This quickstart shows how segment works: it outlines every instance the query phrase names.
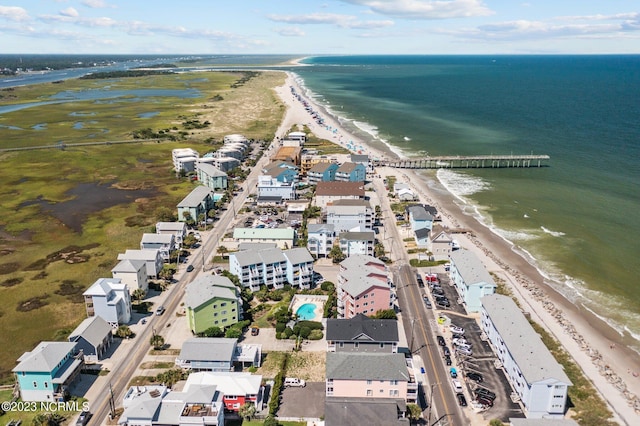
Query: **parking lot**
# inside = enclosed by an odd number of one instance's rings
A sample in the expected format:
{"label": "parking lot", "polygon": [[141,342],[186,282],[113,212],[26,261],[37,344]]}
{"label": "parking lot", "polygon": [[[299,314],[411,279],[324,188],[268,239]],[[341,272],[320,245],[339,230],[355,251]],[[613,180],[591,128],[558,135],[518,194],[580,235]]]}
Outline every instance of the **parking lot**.
{"label": "parking lot", "polygon": [[[511,400],[511,387],[504,373],[496,362],[497,358],[493,352],[488,342],[481,338],[482,333],[475,315],[471,316],[467,314],[464,308],[458,301],[458,294],[456,290],[449,282],[448,274],[438,273],[439,285],[444,295],[450,302],[450,307],[445,308],[438,305],[428,280],[424,278],[425,272],[419,271],[425,282],[423,291],[431,300],[436,317],[445,315],[453,325],[464,328],[464,337],[470,345],[472,354],[468,355],[456,351],[452,341],[452,332],[448,323],[438,324],[436,334],[444,337],[446,346],[451,351],[452,367],[456,368],[458,380],[462,383],[469,407],[479,410],[486,410],[482,413],[486,419],[496,418],[507,423],[510,417],[525,417],[519,404]],[[496,394],[493,407],[473,407],[474,389],[479,387],[485,388]],[[467,377],[467,373],[479,373],[482,377],[482,382],[478,383]]]}
{"label": "parking lot", "polygon": [[[519,404],[511,401],[511,387],[502,370],[496,367],[496,357],[487,341],[481,339],[482,332],[475,318],[450,312],[444,313],[455,325],[464,329],[464,336],[472,348],[473,355],[465,355],[456,351],[451,339],[452,331],[445,326],[445,331],[441,333],[444,337],[453,354],[454,364],[458,371],[458,378],[463,384],[466,393],[470,398],[468,402],[470,406],[475,396],[473,391],[478,387],[488,389],[497,395],[492,407],[488,407],[483,413],[486,419],[498,419],[507,423],[510,417],[524,417]],[[467,377],[467,373],[480,373],[483,382],[479,383]]]}

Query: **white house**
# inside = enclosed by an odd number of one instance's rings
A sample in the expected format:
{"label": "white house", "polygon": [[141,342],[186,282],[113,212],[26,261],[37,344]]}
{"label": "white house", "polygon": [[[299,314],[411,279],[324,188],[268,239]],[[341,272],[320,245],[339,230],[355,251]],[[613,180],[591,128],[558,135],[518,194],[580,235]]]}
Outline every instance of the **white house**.
{"label": "white house", "polygon": [[155,227],[157,234],[173,234],[174,236],[176,245],[179,247],[181,246],[184,238],[187,234],[187,228],[185,222],[157,222]]}
{"label": "white house", "polygon": [[176,249],[175,244],[175,239],[173,234],[143,233],[140,244],[140,250],[158,250],[164,262],[168,262],[170,258],[170,254]]}
{"label": "white house", "polygon": [[129,249],[122,253],[118,254],[117,260],[143,260],[146,264],[147,276],[149,277],[156,278],[163,267],[164,262],[159,250],[155,249],[135,250]]}
{"label": "white house", "polygon": [[503,367],[503,369],[511,383],[512,388],[518,395],[525,408],[526,418],[561,418],[565,415],[568,388],[572,383],[560,365],[546,347],[521,310],[510,297],[497,294],[492,294],[481,299],[482,306],[481,315],[481,328],[486,335]]}
{"label": "white house", "polygon": [[146,260],[125,259],[122,260],[111,270],[113,278],[120,279],[123,284],[126,284],[130,291],[134,291],[137,289],[143,289],[146,293],[148,289],[148,277],[146,264]]}
{"label": "white house", "polygon": [[258,178],[257,188],[258,192],[258,199],[263,198],[279,197],[282,200],[286,200],[295,199],[295,184],[293,181],[285,182],[280,181],[268,175],[260,175]]}
{"label": "white house", "polygon": [[306,248],[294,248],[289,250],[284,251],[283,254],[286,260],[286,274],[288,282],[292,285],[304,289],[308,289],[312,286],[313,265],[314,259]]}
{"label": "white house", "polygon": [[118,279],[110,278],[99,278],[92,286],[83,293],[88,317],[95,316],[100,316],[115,329],[120,325],[129,323],[131,319],[131,301],[128,287]]}
{"label": "white house", "polygon": [[339,234],[339,242],[342,253],[348,257],[355,255],[367,255],[374,256],[375,234],[373,231],[365,231],[363,232],[343,232]]}
{"label": "white house", "polygon": [[327,224],[334,225],[335,232],[356,231],[372,231],[373,210],[367,200],[352,200],[346,199],[344,200],[336,200],[327,206]]}
{"label": "white house", "polygon": [[497,286],[481,261],[473,252],[463,249],[451,252],[450,259],[451,263],[450,270],[450,277],[468,313],[469,312],[479,312],[481,308],[480,298],[495,293]]}
{"label": "white house", "polygon": [[434,261],[448,260],[453,250],[453,240],[446,232],[442,231],[432,237],[430,242],[431,250],[433,257]]}
{"label": "white house", "polygon": [[307,245],[309,252],[317,258],[328,256],[334,244],[336,233],[332,224],[308,224],[307,229],[308,234]]}

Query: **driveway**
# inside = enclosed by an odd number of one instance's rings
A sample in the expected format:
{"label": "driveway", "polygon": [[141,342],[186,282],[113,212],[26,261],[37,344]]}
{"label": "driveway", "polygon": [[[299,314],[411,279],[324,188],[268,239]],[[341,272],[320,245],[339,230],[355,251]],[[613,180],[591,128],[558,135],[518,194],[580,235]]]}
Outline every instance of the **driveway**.
{"label": "driveway", "polygon": [[308,382],[305,387],[301,388],[297,387],[292,387],[283,389],[282,396],[282,402],[276,416],[280,418],[320,418],[324,416],[325,394],[325,382]]}

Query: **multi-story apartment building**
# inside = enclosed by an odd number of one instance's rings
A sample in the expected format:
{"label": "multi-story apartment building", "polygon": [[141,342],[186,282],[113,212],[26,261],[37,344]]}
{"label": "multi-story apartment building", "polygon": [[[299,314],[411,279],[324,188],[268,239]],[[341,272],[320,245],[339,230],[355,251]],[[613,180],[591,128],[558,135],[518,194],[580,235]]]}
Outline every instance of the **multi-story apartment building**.
{"label": "multi-story apartment building", "polygon": [[334,201],[326,207],[327,215],[326,223],[334,225],[335,232],[360,231],[372,231],[373,215],[373,211],[368,200],[353,200],[346,199]]}

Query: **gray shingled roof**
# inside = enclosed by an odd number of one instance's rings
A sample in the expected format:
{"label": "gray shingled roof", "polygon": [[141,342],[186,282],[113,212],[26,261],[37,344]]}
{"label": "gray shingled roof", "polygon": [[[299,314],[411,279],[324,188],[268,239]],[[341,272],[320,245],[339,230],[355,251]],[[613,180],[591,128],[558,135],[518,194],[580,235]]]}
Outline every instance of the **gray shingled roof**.
{"label": "gray shingled roof", "polygon": [[206,276],[200,276],[195,280],[187,285],[185,292],[185,303],[187,307],[194,309],[210,301],[211,299],[216,298],[231,300],[237,300],[237,297],[234,284],[228,278],[221,276],[204,275]]}
{"label": "gray shingled roof", "polygon": [[386,273],[379,270],[364,266],[356,268],[350,268],[347,270],[340,273],[346,282],[341,287],[343,290],[352,296],[358,296],[374,286],[389,288],[389,284],[385,281],[378,279],[373,279],[370,275],[375,274],[386,275]]}
{"label": "gray shingled roof", "polygon": [[81,336],[94,347],[98,347],[103,341],[106,336],[112,333],[112,328],[101,316],[93,316],[82,321],[70,335],[68,340],[71,342],[75,342]]}
{"label": "gray shingled roof", "polygon": [[365,255],[355,255],[351,256],[340,263],[341,266],[347,269],[361,265],[372,264],[381,266],[384,270],[385,264],[381,261],[373,256]]}
{"label": "gray shingled roof", "polygon": [[372,231],[362,231],[358,232],[343,232],[339,234],[339,240],[360,241],[371,241],[371,242],[375,240],[375,233]]}
{"label": "gray shingled roof", "polygon": [[428,213],[424,207],[420,205],[413,205],[407,207],[407,212],[410,213],[415,221],[432,221],[433,219],[432,215]]}
{"label": "gray shingled roof", "polygon": [[327,162],[318,162],[310,169],[309,169],[308,173],[318,173],[322,174],[330,167],[335,163]]}
{"label": "gray shingled roof", "polygon": [[533,383],[552,378],[570,385],[572,384],[560,364],[556,361],[542,341],[540,337],[531,326],[520,309],[510,297],[497,294],[492,294],[481,298],[482,305],[511,355],[519,367],[527,383]]}
{"label": "gray shingled roof", "polygon": [[288,259],[290,263],[294,265],[311,262],[314,260],[307,248],[292,248],[294,249],[287,250],[282,253]]}
{"label": "gray shingled roof", "polygon": [[399,353],[385,354],[387,353],[354,353],[328,352],[326,359],[326,378],[336,380],[388,380],[409,381],[409,375],[404,355]]}
{"label": "gray shingled roof", "polygon": [[478,257],[471,251],[464,249],[460,249],[452,252],[450,256],[452,262],[467,286],[482,282],[495,285],[494,281],[489,273]]}
{"label": "gray shingled roof", "polygon": [[336,173],[351,173],[356,168],[356,164],[351,162],[345,162],[337,169]]}
{"label": "gray shingled roof", "polygon": [[17,372],[52,372],[67,355],[71,351],[75,348],[76,342],[45,342],[40,343],[30,352],[26,352],[18,359],[19,363],[12,371]]}
{"label": "gray shingled roof", "polygon": [[308,224],[307,228],[307,232],[310,234],[311,233],[326,232],[330,233],[334,232],[335,226],[332,224],[325,224],[322,223],[318,224]]}
{"label": "gray shingled roof", "polygon": [[190,192],[176,207],[194,207],[201,204],[204,199],[208,196],[213,196],[213,191],[208,187],[203,185],[199,185]]}
{"label": "gray shingled roof", "polygon": [[146,261],[142,260],[128,259],[124,259],[119,262],[111,271],[112,273],[125,272],[137,272],[142,266],[146,264]]}
{"label": "gray shingled roof", "polygon": [[237,339],[225,338],[192,338],[185,341],[182,346],[178,359],[192,361],[231,361],[233,357],[237,342]]}
{"label": "gray shingled roof", "polygon": [[421,228],[415,231],[415,236],[419,239],[426,238],[428,237],[430,233],[429,229],[425,228]]}
{"label": "gray shingled roof", "polygon": [[397,320],[393,319],[373,319],[361,314],[359,314],[350,319],[327,319],[326,339],[334,341],[349,341],[366,340],[376,342],[399,342],[399,337]]}
{"label": "gray shingled roof", "polygon": [[141,243],[170,244],[174,238],[174,234],[164,234],[148,233],[144,233],[141,239]]}
{"label": "gray shingled roof", "polygon": [[375,398],[348,398],[326,397],[324,418],[326,425],[353,426],[359,426],[363,425],[370,426],[409,426],[410,422],[408,418],[399,418],[398,412],[406,412],[406,403],[399,399]]}
{"label": "gray shingled roof", "polygon": [[198,169],[199,169],[206,174],[211,177],[225,177],[228,175],[227,174],[211,164],[207,163],[199,163],[198,165]]}

